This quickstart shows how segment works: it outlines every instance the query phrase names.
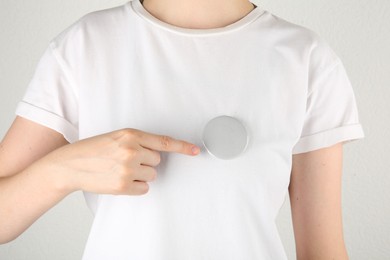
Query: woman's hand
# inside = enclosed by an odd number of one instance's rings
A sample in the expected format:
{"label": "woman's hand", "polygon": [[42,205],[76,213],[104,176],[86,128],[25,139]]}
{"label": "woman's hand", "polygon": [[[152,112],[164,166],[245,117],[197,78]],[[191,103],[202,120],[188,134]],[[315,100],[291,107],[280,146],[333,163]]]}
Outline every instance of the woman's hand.
{"label": "woman's hand", "polygon": [[156,135],[133,129],[124,129],[96,136],[70,144],[64,139],[63,135],[47,127],[21,117],[17,116],[0,145],[0,244],[10,242],[22,233],[43,214],[72,192],[78,190],[83,190],[96,193],[138,195],[146,193],[149,188],[147,182],[155,180],[157,174],[155,168],[160,162],[160,151],[175,152],[191,155],[197,155],[199,151],[193,154],[191,150],[192,144],[165,136]]}
{"label": "woman's hand", "polygon": [[157,173],[155,167],[160,163],[161,159],[159,151],[180,153],[188,155],[195,155],[199,153],[199,149],[194,153],[191,149],[195,146],[190,143],[167,136],[152,134],[140,130],[128,128],[96,136],[63,146],[44,157],[38,162],[37,166],[49,167],[49,171],[64,175],[62,176],[70,182],[65,182],[68,193],[78,190],[83,190],[88,192],[119,195],[139,195],[147,193],[150,186],[146,183],[156,179]]}

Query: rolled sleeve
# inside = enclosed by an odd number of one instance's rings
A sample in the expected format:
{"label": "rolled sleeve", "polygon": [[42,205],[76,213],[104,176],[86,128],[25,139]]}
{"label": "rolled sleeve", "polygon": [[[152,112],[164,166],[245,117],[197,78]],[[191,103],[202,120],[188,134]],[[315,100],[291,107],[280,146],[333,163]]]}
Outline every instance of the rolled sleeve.
{"label": "rolled sleeve", "polygon": [[353,89],[343,64],[340,59],[336,59],[330,66],[319,68],[310,74],[310,89],[307,99],[306,112],[303,126],[301,136],[293,148],[292,154],[303,153],[331,146],[340,142],[344,144],[360,139],[364,138],[364,132],[361,124],[359,120],[358,110]]}
{"label": "rolled sleeve", "polygon": [[72,143],[78,140],[78,103],[76,89],[68,71],[64,70],[63,66],[61,66],[61,62],[57,59],[53,43],[51,42],[42,55],[38,63],[33,76],[28,86],[23,98],[17,105],[15,114],[52,129],[62,134],[67,141]]}

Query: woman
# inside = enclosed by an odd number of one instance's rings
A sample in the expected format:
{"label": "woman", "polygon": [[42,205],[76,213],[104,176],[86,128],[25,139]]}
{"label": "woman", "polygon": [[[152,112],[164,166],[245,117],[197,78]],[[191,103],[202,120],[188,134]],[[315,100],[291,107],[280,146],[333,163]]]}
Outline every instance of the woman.
{"label": "woman", "polygon": [[[18,105],[15,120],[1,143],[0,156],[0,242],[5,243],[16,238],[45,212],[72,192],[82,190],[95,217],[82,259],[287,259],[275,225],[275,218],[289,191],[298,259],[348,259],[343,239],[341,205],[342,143],[364,138],[352,87],[340,59],[324,40],[311,30],[284,20],[246,0],[225,1],[191,0],[131,0],[123,5],[90,13],[82,17],[52,40],[43,55],[23,99]],[[222,114],[238,119],[246,127],[249,141],[244,152],[229,160],[213,157],[202,144],[202,132],[206,123]]]}

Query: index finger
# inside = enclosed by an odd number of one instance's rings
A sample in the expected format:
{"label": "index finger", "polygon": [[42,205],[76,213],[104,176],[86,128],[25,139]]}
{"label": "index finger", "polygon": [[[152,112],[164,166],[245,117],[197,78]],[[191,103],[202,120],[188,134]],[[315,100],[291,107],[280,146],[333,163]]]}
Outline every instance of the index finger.
{"label": "index finger", "polygon": [[145,132],[141,131],[140,136],[139,145],[155,150],[160,151],[171,152],[175,152],[190,155],[195,155],[199,153],[200,149],[195,145],[191,143],[181,140],[176,139],[172,137],[165,135],[159,135]]}

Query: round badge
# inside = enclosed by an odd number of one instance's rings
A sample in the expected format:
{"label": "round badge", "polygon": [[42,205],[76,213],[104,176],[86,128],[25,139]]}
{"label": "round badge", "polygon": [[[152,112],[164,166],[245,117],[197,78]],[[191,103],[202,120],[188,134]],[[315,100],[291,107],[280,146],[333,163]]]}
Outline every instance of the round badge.
{"label": "round badge", "polygon": [[202,141],[207,151],[212,155],[218,158],[223,159],[232,159],[236,157],[242,153],[246,148],[249,141],[249,137],[245,127],[239,120],[233,117],[229,116],[219,116],[212,119],[204,126],[203,132]]}

